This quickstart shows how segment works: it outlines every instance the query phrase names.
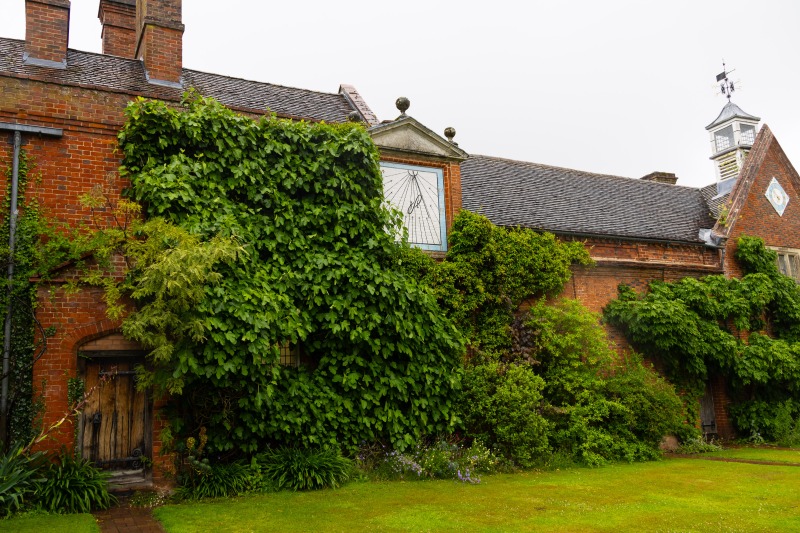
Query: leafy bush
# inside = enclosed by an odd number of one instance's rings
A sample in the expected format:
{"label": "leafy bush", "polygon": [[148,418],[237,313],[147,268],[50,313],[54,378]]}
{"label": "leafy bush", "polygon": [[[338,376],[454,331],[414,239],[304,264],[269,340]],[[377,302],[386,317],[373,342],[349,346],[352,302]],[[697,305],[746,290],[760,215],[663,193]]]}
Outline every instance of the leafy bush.
{"label": "leafy bush", "polygon": [[297,448],[284,447],[273,450],[269,450],[255,457],[264,477],[274,484],[277,489],[304,490],[314,490],[328,487],[336,488],[348,480],[353,466],[352,461],[342,456],[338,449],[330,448]]}
{"label": "leafy bush", "polygon": [[682,454],[694,454],[709,453],[723,450],[723,448],[712,440],[707,442],[703,437],[699,436],[683,441],[677,449],[675,453]]}
{"label": "leafy bush", "polygon": [[541,413],[543,405],[542,399],[543,379],[535,374],[530,366],[491,362],[467,368],[462,384],[462,412],[467,435],[485,442],[497,453],[524,467],[535,465],[536,457],[549,452],[548,437],[549,424]]}
{"label": "leafy bush", "polygon": [[203,469],[195,475],[183,478],[185,484],[181,485],[176,492],[177,499],[193,499],[227,497],[243,494],[250,490],[251,482],[249,467],[237,462],[226,464],[209,465],[206,461],[207,468]]}
{"label": "leafy bush", "polygon": [[39,453],[29,455],[22,452],[22,446],[18,445],[6,452],[0,455],[0,517],[9,515],[23,508],[23,504],[34,495],[41,471],[43,455]]}
{"label": "leafy bush", "polygon": [[731,415],[737,427],[749,436],[756,436],[764,441],[774,442],[780,445],[789,447],[800,445],[800,401],[788,399],[782,402],[772,402],[755,400],[743,402],[731,406]]}
{"label": "leafy bush", "polygon": [[116,502],[116,498],[108,492],[108,483],[109,475],[99,470],[89,461],[85,459],[76,459],[71,454],[63,453],[57,462],[51,464],[44,469],[44,479],[37,488],[35,497],[38,505],[49,512],[62,513],[87,513],[93,510],[106,509]]}

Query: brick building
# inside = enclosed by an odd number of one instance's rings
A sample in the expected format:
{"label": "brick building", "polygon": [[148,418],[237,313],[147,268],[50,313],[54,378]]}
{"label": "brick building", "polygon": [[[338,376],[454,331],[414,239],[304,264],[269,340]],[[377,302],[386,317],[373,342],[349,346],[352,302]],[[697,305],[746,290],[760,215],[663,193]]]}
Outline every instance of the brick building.
{"label": "brick building", "polygon": [[[20,144],[34,160],[43,178],[29,189],[53,217],[75,225],[89,224],[89,213],[80,207],[78,197],[113,180],[112,196],[118,197],[126,184],[117,174],[121,156],[114,151],[126,104],[138,95],[177,103],[186,89],[192,88],[254,118],[268,111],[285,118],[332,122],[364,121],[381,151],[387,201],[404,208],[412,242],[436,254],[444,253],[453,216],[462,207],[487,215],[495,224],[549,230],[564,238],[586,241],[598,266],[578,269],[565,292],[598,311],[615,296],[619,282],[642,288],[651,280],[720,273],[739,273],[732,259],[735,238],[742,233],[760,236],[780,251],[784,268],[796,277],[799,263],[800,179],[767,126],[753,138],[748,127],[759,121],[730,103],[710,126],[716,166],[724,169],[716,183],[701,189],[677,186],[674,174],[654,173],[638,180],[468,154],[453,143],[453,130],[439,136],[405,113],[409,102],[398,100],[399,118],[381,123],[352,86],[342,85],[336,92],[322,93],[183,69],[181,0],[99,0],[99,17],[102,23],[103,54],[68,49],[70,0],[26,0],[26,40],[0,38],[0,129],[10,141],[0,145],[0,158],[9,163]],[[55,422],[67,409],[67,378],[81,375],[91,387],[113,364],[120,372],[119,378],[88,406],[78,429],[82,454],[111,468],[141,473],[142,456],[154,458],[156,477],[169,462],[160,456],[160,421],[154,415],[159,401],[135,390],[129,371],[144,355],[140,348],[121,337],[118,323],[108,319],[98,290],[87,289],[75,297],[64,294],[69,268],[39,287],[38,317],[44,326],[54,328],[45,357],[34,366],[34,383],[45,381],[45,423]],[[714,414],[720,434],[729,431],[722,402]],[[62,443],[71,443],[73,432],[66,426],[59,436]],[[108,407],[111,397],[120,407],[110,423]],[[426,209],[406,210],[412,204]]]}

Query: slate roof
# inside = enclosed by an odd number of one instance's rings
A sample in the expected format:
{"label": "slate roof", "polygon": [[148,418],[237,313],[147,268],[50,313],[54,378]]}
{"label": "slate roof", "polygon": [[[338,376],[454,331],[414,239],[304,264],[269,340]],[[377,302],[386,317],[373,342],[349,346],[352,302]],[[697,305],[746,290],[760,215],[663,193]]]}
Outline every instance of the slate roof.
{"label": "slate roof", "polygon": [[730,197],[730,191],[724,194],[719,194],[717,183],[712,183],[712,184],[705,186],[700,189],[700,193],[707,205],[712,216],[718,219],[721,207],[727,203]]}
{"label": "slate roof", "polygon": [[495,224],[505,226],[521,226],[563,234],[603,237],[614,237],[703,244],[698,230],[712,228],[714,223],[700,189],[587,172],[527,162],[477,155],[473,155],[461,165],[463,208],[486,215]]}
{"label": "slate roof", "polygon": [[230,77],[187,69],[183,69],[184,89],[157,86],[147,82],[142,61],[68,49],[66,70],[23,65],[24,41],[0,37],[0,76],[4,73],[58,84],[86,86],[168,100],[179,100],[184,90],[193,87],[206,96],[211,96],[227,106],[255,112],[263,112],[268,109],[283,117],[323,120],[327,122],[346,122],[348,114],[357,109],[341,94],[319,92]]}

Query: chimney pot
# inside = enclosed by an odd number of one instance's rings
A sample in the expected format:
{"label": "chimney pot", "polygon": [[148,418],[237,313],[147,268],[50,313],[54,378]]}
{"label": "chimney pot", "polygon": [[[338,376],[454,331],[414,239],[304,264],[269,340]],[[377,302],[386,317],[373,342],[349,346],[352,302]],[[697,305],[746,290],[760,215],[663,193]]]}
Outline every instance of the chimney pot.
{"label": "chimney pot", "polygon": [[677,184],[678,177],[673,173],[661,172],[657,171],[649,174],[640,178],[642,180],[668,184],[673,185]]}
{"label": "chimney pot", "polygon": [[136,0],[100,0],[98,16],[102,25],[102,50],[103,54],[111,55],[128,58],[135,58],[136,46]]}
{"label": "chimney pot", "polygon": [[143,60],[149,83],[181,88],[182,63],[182,38],[184,27],[181,21],[182,0],[136,0],[136,24],[137,32],[135,58]]}
{"label": "chimney pot", "polygon": [[65,69],[67,64],[67,55],[70,9],[70,0],[25,0],[26,28],[25,50],[23,58],[24,64],[43,67]]}

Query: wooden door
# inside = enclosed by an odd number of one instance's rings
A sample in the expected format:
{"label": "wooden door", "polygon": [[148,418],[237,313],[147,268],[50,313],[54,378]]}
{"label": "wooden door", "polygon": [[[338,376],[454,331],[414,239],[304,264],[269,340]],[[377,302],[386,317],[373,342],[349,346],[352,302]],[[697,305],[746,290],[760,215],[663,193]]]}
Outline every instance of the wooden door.
{"label": "wooden door", "polygon": [[135,367],[143,361],[137,357],[93,359],[85,363],[85,385],[87,391],[93,390],[84,409],[79,426],[82,456],[92,461],[100,468],[125,472],[142,471],[145,465],[144,458],[149,457],[151,442],[150,404],[147,392],[137,390]]}
{"label": "wooden door", "polygon": [[708,382],[704,396],[700,399],[700,412],[702,429],[705,435],[713,434],[717,434],[717,428],[714,404],[714,396],[712,386]]}

